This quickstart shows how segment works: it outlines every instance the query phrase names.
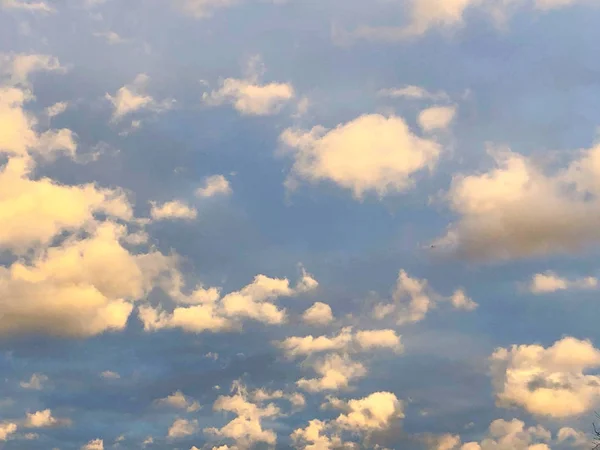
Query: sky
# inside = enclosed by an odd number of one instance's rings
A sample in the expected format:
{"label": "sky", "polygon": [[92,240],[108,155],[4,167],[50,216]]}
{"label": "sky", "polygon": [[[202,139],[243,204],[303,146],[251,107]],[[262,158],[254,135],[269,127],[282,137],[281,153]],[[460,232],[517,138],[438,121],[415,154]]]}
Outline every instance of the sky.
{"label": "sky", "polygon": [[563,450],[592,448],[595,412],[600,410],[600,335],[597,310],[600,287],[600,118],[599,1],[587,0],[0,0],[0,449],[13,450],[253,450]]}

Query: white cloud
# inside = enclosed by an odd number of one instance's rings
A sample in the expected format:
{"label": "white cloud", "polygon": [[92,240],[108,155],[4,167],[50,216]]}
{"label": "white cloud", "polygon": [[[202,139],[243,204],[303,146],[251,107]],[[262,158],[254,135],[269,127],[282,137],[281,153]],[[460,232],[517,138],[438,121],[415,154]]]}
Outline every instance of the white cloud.
{"label": "white cloud", "polygon": [[261,407],[248,401],[248,395],[245,387],[238,382],[235,382],[233,388],[234,394],[230,396],[219,396],[213,406],[214,410],[234,413],[237,417],[232,420],[220,429],[214,428],[207,428],[203,432],[221,439],[225,438],[234,440],[237,448],[243,449],[250,448],[255,444],[262,442],[271,445],[275,445],[277,440],[276,433],[272,430],[264,429],[262,423],[262,418],[274,418],[280,414],[279,408],[273,404],[269,404],[263,407]]}
{"label": "white cloud", "polygon": [[172,424],[168,431],[167,437],[171,439],[177,439],[185,437],[190,436],[197,433],[199,429],[197,420],[189,420],[178,418]]}
{"label": "white cloud", "polygon": [[202,186],[197,189],[195,193],[197,197],[205,198],[212,197],[218,195],[230,195],[232,191],[229,181],[222,175],[211,175],[213,176],[206,177]]}
{"label": "white cloud", "polygon": [[105,371],[100,374],[103,378],[108,379],[119,379],[121,378],[119,374],[119,373],[111,371]]}
{"label": "white cloud", "polygon": [[409,276],[404,270],[400,270],[393,295],[394,302],[390,304],[380,304],[376,305],[373,311],[373,317],[381,320],[391,314],[395,314],[397,318],[397,324],[415,323],[422,321],[430,310],[437,308],[440,303],[446,301],[450,303],[454,308],[460,310],[471,311],[477,308],[477,303],[468,297],[462,289],[457,289],[450,298],[442,296],[433,290],[425,279],[420,280]]}
{"label": "white cloud", "polygon": [[421,138],[413,134],[402,118],[394,116],[386,117],[376,114],[361,116],[349,122],[341,124],[331,131],[319,125],[308,131],[303,130],[287,129],[280,135],[280,141],[288,147],[294,158],[294,162],[291,173],[286,182],[287,188],[294,188],[300,179],[312,183],[330,181],[345,189],[351,190],[355,198],[361,199],[369,192],[373,192],[382,197],[390,193],[406,191],[413,186],[415,174],[426,168],[432,169],[437,161],[441,151],[440,145],[432,140]]}
{"label": "white cloud", "polygon": [[133,307],[131,302],[144,296],[152,287],[157,276],[172,264],[168,258],[157,252],[146,254],[133,255],[120,245],[119,240],[125,233],[124,228],[108,222],[99,224],[88,239],[69,238],[60,246],[50,248],[39,253],[30,265],[18,260],[8,268],[0,267],[0,334],[42,333],[60,336],[85,337],[96,335],[109,330],[123,330]]}
{"label": "white cloud", "polygon": [[150,212],[152,219],[159,221],[162,220],[177,220],[175,219],[194,220],[197,216],[197,210],[181,201],[175,200],[159,204],[155,202],[151,202],[151,210]]}
{"label": "white cloud", "polygon": [[418,117],[418,122],[422,130],[427,133],[437,130],[444,130],[448,128],[455,117],[456,111],[456,106],[434,106],[421,111]]}
{"label": "white cloud", "polygon": [[65,112],[69,105],[69,103],[67,102],[58,102],[50,106],[45,109],[45,113],[48,118],[52,118],[57,116]]}
{"label": "white cloud", "polygon": [[20,85],[26,87],[30,85],[29,76],[35,72],[46,71],[53,71],[63,73],[67,72],[67,68],[61,65],[59,59],[53,56],[44,54],[5,53],[0,53],[0,74],[4,77],[9,77],[4,81],[11,85]]}
{"label": "white cloud", "polygon": [[537,294],[550,293],[562,290],[573,289],[596,289],[598,286],[598,279],[594,277],[589,277],[573,279],[568,279],[560,276],[553,272],[549,271],[548,272],[535,274],[532,278],[529,286],[530,292]]}
{"label": "white cloud", "polygon": [[150,331],[167,328],[181,328],[187,331],[198,333],[208,331],[214,332],[231,330],[240,327],[243,320],[249,319],[272,325],[283,324],[286,320],[286,311],[272,302],[280,296],[295,296],[316,288],[318,284],[310,275],[303,271],[303,275],[294,287],[290,286],[289,279],[282,279],[270,278],[264,275],[257,275],[252,282],[243,288],[220,297],[220,290],[213,288],[207,290],[200,286],[191,296],[186,296],[180,292],[181,284],[172,285],[167,289],[176,301],[187,303],[200,303],[193,306],[185,307],[176,307],[171,314],[154,308],[145,306],[139,309],[139,316],[144,326],[145,330]]}
{"label": "white cloud", "polygon": [[354,380],[366,376],[367,370],[362,363],[351,360],[348,355],[341,355],[333,353],[325,356],[319,359],[312,364],[312,368],[319,376],[318,378],[308,379],[303,378],[297,381],[297,384],[300,388],[310,392],[335,391],[349,388],[349,383]]}
{"label": "white cloud", "polygon": [[113,31],[107,31],[105,32],[97,32],[93,33],[95,37],[101,38],[105,40],[108,44],[113,45],[126,42],[126,40],[120,36],[120,35]]}
{"label": "white cloud", "polygon": [[520,406],[532,414],[549,416],[555,418],[564,418],[588,412],[600,403],[600,376],[583,374],[587,370],[600,367],[600,351],[589,342],[570,337],[565,337],[547,348],[537,345],[515,345],[510,348],[498,348],[490,358],[494,385],[497,401],[500,406]]}
{"label": "white cloud", "polygon": [[578,251],[600,240],[600,175],[600,145],[580,152],[580,157],[575,159],[566,167],[550,174],[545,173],[542,168],[526,157],[508,150],[498,150],[491,152],[497,166],[482,174],[455,177],[448,195],[450,206],[459,216],[459,220],[451,225],[446,236],[435,242],[436,246],[472,259],[510,259]]}
{"label": "white cloud", "polygon": [[81,450],[104,450],[104,444],[102,439],[95,439],[88,442],[88,443],[81,447]]}
{"label": "white cloud", "polygon": [[393,393],[387,392],[375,392],[364,398],[360,399],[354,399],[344,402],[334,398],[330,403],[343,410],[346,414],[341,414],[335,421],[337,426],[343,429],[355,431],[356,430],[382,430],[388,428],[393,419],[404,419],[403,404]]}
{"label": "white cloud", "polygon": [[321,302],[315,302],[312,306],[305,311],[302,316],[303,321],[308,324],[318,326],[323,326],[328,324],[333,321],[333,316],[331,308],[329,305]]}
{"label": "white cloud", "polygon": [[43,428],[64,426],[68,426],[72,423],[70,419],[62,418],[55,418],[52,414],[51,409],[47,409],[39,411],[32,413],[26,413],[25,427],[30,428]]}
{"label": "white cloud", "polygon": [[172,394],[164,398],[156,400],[155,403],[160,406],[166,406],[174,408],[186,410],[188,412],[196,412],[201,408],[198,402],[188,398],[180,391],[177,391]]}
{"label": "white cloud", "polygon": [[39,12],[50,13],[55,12],[55,9],[51,7],[45,2],[41,1],[19,0],[0,0],[0,5],[2,8],[9,9],[21,10],[35,12]]}
{"label": "white cloud", "polygon": [[10,422],[0,422],[0,441],[4,441],[8,440],[9,436],[10,436],[16,432],[18,427],[17,424]]}
{"label": "white cloud", "polygon": [[196,18],[206,18],[211,16],[215,10],[228,7],[240,2],[240,0],[175,0],[184,13]]}
{"label": "white cloud", "polygon": [[107,93],[104,97],[112,103],[114,109],[112,117],[113,122],[119,121],[125,116],[141,110],[147,110],[159,113],[167,110],[172,107],[174,100],[168,99],[158,102],[151,96],[145,93],[146,87],[150,77],[143,73],[136,76],[133,82],[120,88],[113,97]]}
{"label": "white cloud", "polygon": [[381,348],[389,348],[399,353],[403,352],[403,346],[399,337],[394,330],[386,329],[382,330],[377,330],[359,331],[354,338],[362,350],[371,350]]}
{"label": "white cloud", "polygon": [[403,98],[419,100],[448,101],[450,100],[448,94],[442,91],[435,92],[431,92],[422,87],[413,85],[406,85],[406,86],[399,88],[384,89],[379,91],[378,95],[393,98]]}
{"label": "white cloud", "polygon": [[258,77],[253,76],[248,79],[244,79],[228,78],[222,81],[220,88],[209,93],[203,93],[203,99],[204,103],[211,106],[216,106],[226,103],[232,104],[235,109],[242,114],[247,115],[267,116],[280,112],[283,107],[295,97],[295,92],[293,86],[289,83],[282,83],[274,82],[263,84],[258,81]]}
{"label": "white cloud", "polygon": [[342,446],[342,442],[339,436],[328,433],[328,423],[317,419],[314,419],[309,421],[308,425],[304,428],[297,428],[290,436],[292,440],[296,445],[295,447],[307,450],[331,450],[340,448]]}
{"label": "white cloud", "polygon": [[43,374],[33,373],[29,381],[24,381],[20,382],[20,386],[25,389],[38,390],[42,390],[42,384],[48,380],[47,376]]}

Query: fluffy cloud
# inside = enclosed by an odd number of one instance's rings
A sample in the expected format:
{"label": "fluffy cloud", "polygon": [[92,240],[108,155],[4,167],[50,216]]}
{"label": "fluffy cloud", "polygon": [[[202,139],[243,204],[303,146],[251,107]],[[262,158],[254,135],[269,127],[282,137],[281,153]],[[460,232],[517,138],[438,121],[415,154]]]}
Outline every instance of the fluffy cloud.
{"label": "fluffy cloud", "polygon": [[380,90],[378,94],[381,96],[393,98],[402,98],[418,100],[429,100],[438,101],[442,100],[449,101],[449,97],[448,94],[442,91],[435,92],[431,92],[419,86],[411,85],[407,85],[403,87]]}
{"label": "fluffy cloud", "polygon": [[150,212],[152,219],[159,221],[160,220],[167,220],[180,219],[191,220],[197,218],[197,210],[178,200],[175,200],[159,204],[155,202],[151,202],[151,210]]}
{"label": "fluffy cloud", "polygon": [[47,409],[39,411],[32,413],[26,413],[25,427],[32,428],[42,428],[63,426],[67,426],[71,424],[71,420],[64,418],[55,418],[52,414],[51,409]]}
{"label": "fluffy cloud", "polygon": [[332,337],[322,336],[314,337],[311,335],[303,337],[289,337],[280,342],[276,343],[285,353],[288,358],[294,358],[300,356],[309,356],[313,354],[333,351],[354,352],[370,350],[377,348],[389,348],[399,352],[403,350],[399,337],[394,330],[381,330],[359,331],[353,335],[351,327],[347,327],[342,329],[338,335]]}
{"label": "fluffy cloud", "polygon": [[515,345],[510,348],[498,348],[490,358],[494,385],[497,401],[500,406],[519,406],[533,414],[562,418],[579,415],[588,412],[598,405],[600,398],[600,377],[593,375],[587,375],[583,372],[600,366],[600,350],[596,349],[589,341],[584,341],[571,337],[565,337],[547,348],[537,345]]}
{"label": "fluffy cloud", "polygon": [[448,128],[455,117],[456,111],[456,107],[452,106],[434,106],[421,111],[418,117],[418,123],[423,131],[429,133],[438,130],[444,130]]}
{"label": "fluffy cloud", "polygon": [[203,96],[204,103],[210,106],[216,106],[229,102],[240,114],[263,116],[277,114],[288,103],[295,98],[295,92],[293,86],[289,83],[280,83],[274,82],[261,84],[259,80],[265,68],[259,56],[250,59],[246,70],[248,73],[245,79],[228,78],[222,81],[220,88],[209,93],[205,92]]}
{"label": "fluffy cloud", "polygon": [[189,421],[189,420],[178,418],[172,424],[168,431],[167,437],[170,439],[177,439],[192,435],[198,432],[198,420],[193,420]]}
{"label": "fluffy cloud", "polygon": [[320,302],[316,302],[302,314],[302,318],[305,323],[312,325],[319,325],[321,326],[326,325],[333,321],[333,315],[330,305]]}
{"label": "fluffy cloud", "polygon": [[198,402],[188,398],[180,391],[177,391],[172,394],[164,398],[156,400],[155,403],[159,406],[165,406],[180,409],[186,410],[188,412],[193,412],[197,411],[201,408]]}
{"label": "fluffy cloud", "polygon": [[118,89],[114,96],[107,93],[104,97],[112,103],[114,109],[112,119],[115,122],[120,120],[127,115],[143,110],[149,110],[155,112],[161,112],[169,109],[175,100],[169,99],[158,102],[151,96],[145,93],[146,86],[150,78],[145,74],[138,74],[133,82]]}
{"label": "fluffy cloud", "polygon": [[562,290],[573,289],[594,289],[598,287],[598,279],[594,277],[588,277],[576,279],[567,279],[549,271],[545,273],[538,273],[533,276],[529,286],[530,292],[537,294],[550,293]]}
{"label": "fluffy cloud", "polygon": [[102,439],[95,439],[88,442],[88,443],[81,447],[81,450],[104,450],[104,444]]}
{"label": "fluffy cloud", "polygon": [[528,158],[508,150],[498,150],[491,152],[496,162],[496,167],[481,175],[458,176],[454,179],[448,197],[451,208],[460,215],[459,221],[451,226],[446,236],[435,243],[441,247],[445,247],[465,257],[481,259],[501,259],[518,258],[577,251],[600,239],[600,182],[600,145],[583,151],[567,167],[549,174]]}
{"label": "fluffy cloud", "polygon": [[317,419],[312,419],[305,428],[298,428],[290,436],[296,447],[306,450],[324,450],[337,449],[342,447],[342,441],[338,435],[332,435],[327,433],[328,423]]}
{"label": "fluffy cloud", "polygon": [[18,427],[17,424],[9,422],[1,422],[0,425],[0,441],[6,441],[9,437],[10,435],[14,434],[17,430]]}
{"label": "fluffy cloud", "polygon": [[394,303],[388,304],[381,303],[375,306],[373,312],[373,316],[378,319],[382,319],[392,314],[396,314],[398,324],[415,323],[423,320],[430,310],[437,308],[438,304],[445,301],[449,302],[456,309],[468,311],[474,310],[477,306],[475,302],[467,296],[462,289],[457,289],[450,298],[442,296],[429,287],[427,280],[420,280],[409,276],[406,271],[400,269],[393,296]]}
{"label": "fluffy cloud", "polygon": [[302,389],[311,392],[333,391],[347,389],[351,381],[363,377],[367,374],[367,370],[362,363],[351,360],[348,355],[340,355],[335,353],[324,356],[311,364],[313,370],[320,377],[309,379],[303,378],[297,381],[297,385]]}
{"label": "fluffy cloud", "polygon": [[84,337],[99,334],[105,331],[123,329],[133,308],[131,301],[143,297],[152,287],[157,276],[169,267],[170,260],[159,253],[132,255],[118,241],[125,233],[125,228],[106,222],[98,226],[89,238],[81,239],[70,237],[59,247],[52,247],[42,252],[29,264],[18,261],[7,268],[0,267],[0,334],[31,333],[41,333],[62,336]]}
{"label": "fluffy cloud", "polygon": [[207,198],[212,197],[218,195],[230,195],[232,191],[229,181],[222,175],[213,175],[205,178],[203,185],[197,189],[195,193],[197,197],[203,198]]}
{"label": "fluffy cloud", "polygon": [[393,393],[387,392],[375,392],[364,398],[360,399],[353,399],[347,402],[343,402],[337,399],[330,400],[330,403],[339,408],[343,409],[345,413],[340,415],[335,421],[336,425],[342,429],[351,430],[380,430],[388,428],[392,420],[404,418],[403,404]]}
{"label": "fluffy cloud", "polygon": [[203,430],[208,434],[221,439],[229,439],[234,441],[237,447],[243,449],[252,447],[256,443],[265,443],[271,445],[275,445],[277,438],[275,431],[263,429],[262,422],[262,418],[272,418],[278,416],[280,412],[279,408],[272,404],[261,407],[248,401],[248,394],[244,386],[237,382],[233,385],[233,395],[229,396],[221,396],[214,402],[213,409],[216,411],[228,412],[236,414],[235,418],[221,428],[210,428]]}
{"label": "fluffy cloud", "polygon": [[[244,319],[249,319],[268,324],[274,325],[284,323],[286,319],[286,311],[273,303],[276,298],[283,296],[294,296],[311,290],[317,287],[318,283],[304,271],[302,277],[293,288],[287,279],[270,278],[264,275],[257,275],[252,282],[240,290],[227,294],[221,298],[220,291],[214,288],[208,291],[201,287],[187,299],[187,303],[201,303],[196,305],[187,307],[176,307],[171,314],[148,306],[139,308],[139,317],[147,331],[169,328],[181,328],[187,331],[198,333],[208,331],[214,332],[228,330],[239,327]],[[174,299],[180,301],[187,297],[174,289],[170,289]]]}
{"label": "fluffy cloud", "polygon": [[29,79],[30,75],[35,72],[48,71],[66,72],[66,67],[62,66],[59,60],[54,56],[42,54],[14,54],[0,53],[0,74],[4,77],[8,76],[7,82],[11,85],[18,85],[27,86],[30,84]]}
{"label": "fluffy cloud", "polygon": [[433,168],[442,149],[438,143],[413,134],[403,119],[395,116],[386,117],[378,114],[361,116],[347,123],[341,124],[331,131],[319,125],[308,131],[292,129],[285,130],[280,137],[281,142],[289,148],[294,158],[292,171],[286,183],[292,189],[300,179],[313,183],[324,181],[330,181],[345,189],[351,190],[355,198],[361,199],[369,192],[374,192],[381,197],[393,192],[401,192],[411,188],[414,183],[413,175],[426,168]]}

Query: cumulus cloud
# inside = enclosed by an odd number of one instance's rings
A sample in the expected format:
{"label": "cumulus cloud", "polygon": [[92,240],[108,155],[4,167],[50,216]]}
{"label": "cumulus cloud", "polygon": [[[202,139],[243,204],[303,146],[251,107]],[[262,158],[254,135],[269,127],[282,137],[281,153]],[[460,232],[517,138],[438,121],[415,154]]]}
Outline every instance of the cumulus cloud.
{"label": "cumulus cloud", "polygon": [[177,439],[185,437],[190,436],[197,433],[199,429],[197,420],[189,420],[178,418],[172,424],[168,431],[167,437],[170,439]]}
{"label": "cumulus cloud", "polygon": [[67,102],[58,102],[50,106],[45,109],[45,113],[48,118],[52,118],[57,116],[63,113],[68,109],[69,103]]}
{"label": "cumulus cloud", "polygon": [[29,381],[24,381],[20,382],[20,386],[25,389],[36,390],[41,390],[43,383],[47,381],[48,377],[43,374],[34,373],[31,377]]}
{"label": "cumulus cloud", "polygon": [[322,126],[317,126],[308,131],[288,128],[280,136],[280,141],[288,148],[294,159],[294,163],[286,184],[288,188],[294,188],[301,179],[313,183],[329,181],[351,191],[356,199],[362,199],[368,192],[373,192],[382,197],[390,193],[407,191],[415,184],[414,176],[424,169],[434,167],[441,152],[441,146],[433,140],[426,139],[413,134],[403,119],[392,115],[388,117],[376,114],[362,116],[329,130]]}
{"label": "cumulus cloud", "polygon": [[311,335],[303,337],[291,336],[275,344],[285,352],[287,357],[292,358],[300,356],[309,356],[313,354],[334,351],[355,352],[368,350],[389,348],[399,352],[403,351],[399,336],[392,330],[387,329],[382,330],[359,331],[353,335],[351,327],[345,327],[336,335],[331,337],[323,336],[314,337]]}
{"label": "cumulus cloud", "polygon": [[456,112],[456,106],[435,106],[426,109],[420,112],[418,118],[418,122],[421,128],[424,132],[429,133],[438,130],[444,130],[448,128],[454,119]]}
{"label": "cumulus cloud", "polygon": [[168,407],[186,410],[188,412],[196,412],[201,408],[199,403],[187,397],[180,391],[177,391],[172,394],[164,398],[156,400],[155,403],[159,406],[166,406]]}
{"label": "cumulus cloud", "polygon": [[380,303],[375,306],[372,314],[377,319],[383,319],[390,315],[395,314],[398,324],[414,323],[422,321],[430,310],[437,308],[440,303],[445,301],[450,303],[455,309],[469,311],[476,309],[478,305],[473,300],[468,297],[462,289],[458,289],[449,297],[444,297],[433,290],[429,285],[427,280],[414,278],[410,277],[406,271],[400,269],[393,295],[394,303],[388,304]]}
{"label": "cumulus cloud", "polygon": [[340,448],[343,444],[339,435],[328,433],[328,423],[317,419],[309,420],[307,427],[296,429],[290,436],[295,445],[295,448],[300,448],[306,450],[327,450]]}
{"label": "cumulus cloud", "polygon": [[380,430],[388,428],[392,420],[404,418],[403,404],[393,393],[387,392],[375,392],[364,398],[360,399],[353,399],[346,402],[336,399],[330,399],[330,404],[334,405],[344,411],[335,421],[336,425],[342,429],[351,430]]}
{"label": "cumulus cloud", "polygon": [[88,238],[79,239],[75,236],[67,239],[62,245],[44,250],[29,264],[18,261],[7,267],[0,268],[0,334],[44,333],[59,336],[86,337],[96,335],[109,330],[123,330],[133,308],[132,301],[143,297],[152,287],[157,276],[170,266],[170,260],[158,252],[134,255],[121,246],[119,240],[125,233],[124,227],[107,222],[99,225]]}
{"label": "cumulus cloud", "polygon": [[183,202],[178,200],[174,200],[160,204],[151,201],[151,209],[150,213],[152,218],[157,221],[164,220],[174,220],[178,219],[189,220],[194,220],[197,216],[197,210]]}
{"label": "cumulus cloud", "polygon": [[57,418],[53,416],[50,409],[46,409],[32,413],[27,413],[25,422],[24,426],[28,428],[43,428],[64,426],[68,426],[72,423],[70,419],[62,418]]}
{"label": "cumulus cloud", "polygon": [[81,450],[104,450],[104,445],[103,440],[98,438],[90,441],[88,443],[81,447]]}
{"label": "cumulus cloud", "polygon": [[16,432],[18,428],[17,424],[10,422],[0,422],[0,441],[6,441],[12,434],[16,433]]}
{"label": "cumulus cloud", "polygon": [[570,279],[562,277],[553,272],[549,271],[548,272],[535,274],[532,278],[529,286],[530,292],[537,294],[550,293],[563,290],[572,289],[594,289],[598,287],[598,279],[594,277],[590,277]]}
{"label": "cumulus cloud", "polygon": [[289,83],[274,82],[263,84],[259,80],[264,68],[258,56],[249,61],[248,76],[244,79],[228,78],[222,81],[219,89],[203,93],[203,102],[210,106],[216,106],[229,102],[240,114],[263,116],[277,114],[288,103],[295,98],[295,92],[293,86]]}
{"label": "cumulus cloud", "polygon": [[320,302],[315,302],[312,306],[305,311],[302,316],[303,321],[308,324],[318,326],[323,326],[328,324],[333,321],[333,315],[331,307],[327,304]]}
{"label": "cumulus cloud", "polygon": [[262,418],[274,418],[281,414],[278,407],[271,403],[263,407],[257,405],[248,401],[248,394],[246,388],[238,382],[233,384],[232,395],[228,396],[219,396],[213,406],[214,411],[219,411],[233,413],[237,416],[221,428],[208,428],[204,430],[205,433],[221,439],[229,439],[235,442],[236,447],[242,449],[249,448],[258,443],[265,443],[269,445],[275,445],[277,440],[276,433],[272,430],[264,429],[262,423]]}
{"label": "cumulus cloud", "polygon": [[213,176],[206,177],[202,186],[197,189],[195,193],[197,197],[203,198],[207,198],[219,195],[230,195],[232,191],[229,181],[222,175],[211,175]]}
{"label": "cumulus cloud", "polygon": [[570,337],[565,337],[547,348],[537,345],[514,345],[509,348],[500,348],[495,351],[490,359],[497,404],[501,406],[520,406],[532,414],[561,418],[580,415],[591,410],[599,404],[600,396],[600,377],[593,375],[585,375],[585,371],[600,367],[600,350],[594,348],[591,342]]}
{"label": "cumulus cloud", "polygon": [[334,353],[318,359],[310,365],[318,377],[310,379],[303,378],[297,381],[298,387],[309,392],[335,391],[340,390],[347,389],[351,381],[366,376],[367,370],[362,363],[354,361],[346,354],[342,355]]}
{"label": "cumulus cloud", "polygon": [[158,102],[151,96],[145,92],[147,84],[150,79],[148,75],[142,73],[136,76],[133,82],[118,89],[114,96],[107,93],[104,97],[112,104],[114,109],[112,117],[112,121],[116,122],[126,116],[141,110],[149,110],[157,113],[170,109],[175,100],[169,99]]}
{"label": "cumulus cloud", "polygon": [[67,71],[66,67],[62,66],[58,58],[50,55],[42,54],[8,53],[0,53],[0,73],[3,78],[8,77],[8,79],[3,80],[6,84],[13,85],[29,86],[30,82],[29,78],[32,73],[43,71],[54,71],[63,73]]}
{"label": "cumulus cloud", "polygon": [[579,157],[573,160],[564,168],[549,174],[527,157],[506,149],[491,151],[496,167],[482,174],[455,176],[448,194],[448,200],[451,207],[459,216],[459,220],[450,226],[447,234],[435,243],[465,257],[476,259],[511,259],[579,251],[600,240],[600,182],[600,144],[589,149],[579,152]]}
{"label": "cumulus cloud", "polygon": [[276,325],[284,323],[286,319],[286,311],[272,302],[279,297],[286,296],[294,296],[316,288],[318,284],[310,275],[303,271],[303,275],[295,286],[291,286],[288,279],[271,278],[264,275],[257,275],[252,282],[243,288],[220,297],[220,290],[214,288],[208,291],[201,287],[185,300],[186,296],[177,292],[177,288],[169,290],[175,299],[187,303],[200,303],[193,306],[177,307],[169,314],[162,310],[147,306],[139,308],[139,316],[146,330],[150,331],[167,328],[181,328],[186,331],[198,333],[208,331],[214,332],[231,330],[240,326],[243,320],[249,319],[272,325]]}

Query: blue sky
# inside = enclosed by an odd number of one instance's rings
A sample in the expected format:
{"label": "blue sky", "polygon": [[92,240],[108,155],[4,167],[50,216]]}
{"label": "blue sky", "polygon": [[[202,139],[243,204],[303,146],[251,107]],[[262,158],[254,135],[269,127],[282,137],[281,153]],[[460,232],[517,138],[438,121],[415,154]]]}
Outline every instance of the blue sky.
{"label": "blue sky", "polygon": [[595,49],[600,11],[595,0],[128,0],[0,0],[0,372],[0,449],[81,450],[128,449],[235,450],[258,449],[559,450],[591,448],[594,412],[600,409],[600,347],[596,304],[600,285],[597,261],[600,224],[599,64]]}

